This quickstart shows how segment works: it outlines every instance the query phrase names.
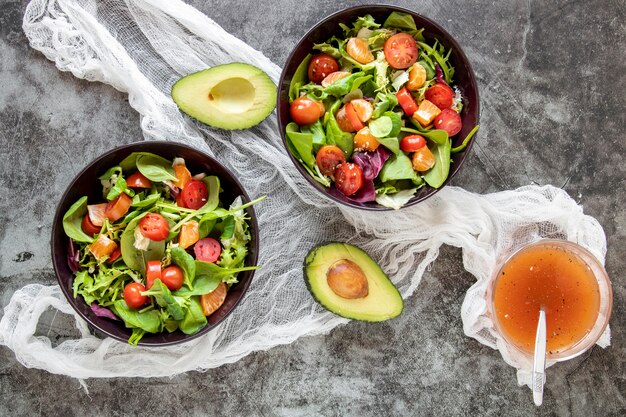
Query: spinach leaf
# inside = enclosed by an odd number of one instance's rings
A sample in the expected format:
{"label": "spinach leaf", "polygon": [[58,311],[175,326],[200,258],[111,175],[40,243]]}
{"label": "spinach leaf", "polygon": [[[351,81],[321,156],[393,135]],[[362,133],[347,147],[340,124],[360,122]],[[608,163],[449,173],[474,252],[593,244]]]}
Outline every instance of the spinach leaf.
{"label": "spinach leaf", "polygon": [[121,176],[122,174],[122,168],[119,166],[115,166],[113,167],[108,169],[104,174],[97,178],[100,180],[109,180],[115,176]]}
{"label": "spinach leaf", "polygon": [[192,289],[196,272],[196,266],[193,257],[180,247],[176,246],[170,248],[171,257],[173,262],[183,270],[184,279],[184,283],[188,288]]}
{"label": "spinach leaf", "polygon": [[182,320],[185,314],[181,303],[185,303],[184,298],[178,297],[181,301],[179,304],[178,300],[172,294],[168,288],[160,279],[156,279],[150,289],[141,293],[142,295],[153,296],[158,305],[164,308],[166,308],[174,320]]}
{"label": "spinach leaf", "polygon": [[135,310],[129,308],[124,300],[119,300],[114,302],[114,311],[124,322],[127,328],[138,328],[150,333],[157,333],[161,331],[161,320],[158,311],[154,309],[142,312]]}
{"label": "spinach leaf", "polygon": [[300,64],[296,70],[291,80],[289,88],[289,100],[290,104],[294,100],[299,97],[300,89],[303,85],[307,84],[308,76],[308,66],[312,55],[308,54]]}
{"label": "spinach leaf", "polygon": [[413,18],[410,14],[401,12],[396,12],[394,11],[388,16],[383,25],[383,28],[392,28],[399,29],[402,31],[416,31],[417,29],[415,22]]}
{"label": "spinach leaf", "polygon": [[233,237],[235,226],[235,220],[234,216],[230,215],[232,216],[228,216],[223,219],[221,227],[222,227],[222,232],[220,236],[221,241],[222,240],[229,239]]}
{"label": "spinach leaf", "polygon": [[170,180],[176,182],[177,178],[173,169],[170,161],[156,155],[146,154],[136,156],[136,161],[137,169],[146,177],[150,180],[156,182],[160,182]]}
{"label": "spinach leaf", "polygon": [[330,95],[337,97],[343,97],[351,91],[352,86],[356,79],[363,77],[365,73],[361,71],[352,74],[337,81],[332,84],[324,89],[324,92]]}
{"label": "spinach leaf", "polygon": [[412,123],[415,125],[416,129],[414,129],[403,127],[400,131],[411,133],[419,134],[429,139],[435,143],[439,145],[444,145],[448,140],[448,135],[446,131],[439,129],[432,129],[428,130],[421,127],[418,122],[411,118]]}
{"label": "spinach leaf", "polygon": [[220,181],[217,176],[205,176],[202,180],[207,187],[208,193],[207,201],[199,210],[200,213],[204,213],[212,211],[219,206]]}
{"label": "spinach leaf", "polygon": [[124,172],[133,171],[137,170],[137,158],[140,156],[150,156],[158,159],[161,164],[171,165],[171,161],[149,152],[134,152],[122,160],[119,165],[119,166]]}
{"label": "spinach leaf", "polygon": [[320,147],[326,143],[326,137],[322,123],[319,119],[314,124],[302,126],[301,125],[300,129],[302,133],[311,134],[312,136],[312,144],[316,149]]}
{"label": "spinach leaf", "polygon": [[435,158],[435,165],[427,172],[423,176],[427,184],[434,188],[440,188],[448,177],[451,159],[450,161],[451,141],[447,140],[443,145],[437,144],[429,144],[429,148]]}
{"label": "spinach leaf", "polygon": [[478,130],[480,125],[476,125],[468,134],[464,140],[463,140],[462,144],[457,147],[451,149],[451,151],[450,151],[452,154],[460,152],[464,150],[467,146],[469,142],[474,135]]}
{"label": "spinach leaf", "polygon": [[379,118],[371,120],[368,125],[371,133],[377,138],[382,138],[386,137],[391,136],[390,134],[393,128],[393,124],[391,119],[387,116],[382,116]]}
{"label": "spinach leaf", "polygon": [[305,133],[299,132],[299,128],[297,124],[291,121],[286,127],[286,131],[288,142],[291,146],[291,151],[294,156],[302,161],[306,165],[311,168],[313,168],[315,164],[315,159],[313,156],[313,135],[310,133]]}
{"label": "spinach leaf", "polygon": [[199,224],[199,233],[200,239],[208,236],[211,232],[216,224],[217,220],[211,213],[207,213],[200,219]]}
{"label": "spinach leaf", "polygon": [[194,296],[189,299],[189,305],[187,310],[185,313],[183,320],[179,323],[179,327],[182,332],[188,335],[191,335],[196,333],[206,326],[207,320],[203,313],[201,305],[198,297]]}
{"label": "spinach leaf", "polygon": [[379,178],[383,183],[388,181],[406,179],[413,179],[416,175],[409,157],[402,153],[397,153],[399,154],[392,155],[383,167],[379,175]]}
{"label": "spinach leaf", "polygon": [[222,281],[226,278],[234,274],[245,271],[254,270],[258,269],[259,266],[244,267],[238,268],[224,268],[212,263],[196,260],[196,276],[206,276],[212,279],[221,279]]}
{"label": "spinach leaf", "polygon": [[115,177],[115,181],[106,196],[106,199],[110,201],[115,199],[124,192],[128,192],[130,195],[135,193],[130,189],[128,189],[126,181],[120,174],[119,176]]}
{"label": "spinach leaf", "polygon": [[346,158],[349,158],[353,151],[353,135],[340,129],[337,121],[334,115],[342,103],[338,99],[330,108],[327,113],[328,117],[326,128],[327,143],[336,145],[343,151]]}
{"label": "spinach leaf", "polygon": [[92,243],[94,239],[82,231],[81,225],[83,218],[87,212],[87,196],[82,197],[70,207],[63,217],[63,227],[67,236],[77,242]]}
{"label": "spinach leaf", "polygon": [[386,112],[393,109],[398,103],[397,99],[395,94],[390,94],[378,93],[376,97],[376,104],[372,116],[373,119],[377,118],[381,116]]}
{"label": "spinach leaf", "polygon": [[209,276],[204,275],[196,277],[193,289],[188,289],[184,287],[172,293],[174,296],[185,297],[207,294],[215,290],[222,281],[220,277],[218,276],[209,277]]}
{"label": "spinach leaf", "polygon": [[134,232],[141,218],[148,213],[144,212],[130,221],[121,236],[120,243],[121,254],[125,264],[131,269],[138,271],[145,275],[145,268],[147,260],[159,260],[163,257],[165,250],[165,241],[151,241],[146,251],[138,249],[134,246],[135,240]]}
{"label": "spinach leaf", "polygon": [[390,137],[386,138],[377,138],[378,142],[379,142],[388,149],[392,152],[397,155],[397,154],[401,153],[399,146],[399,142],[397,137]]}

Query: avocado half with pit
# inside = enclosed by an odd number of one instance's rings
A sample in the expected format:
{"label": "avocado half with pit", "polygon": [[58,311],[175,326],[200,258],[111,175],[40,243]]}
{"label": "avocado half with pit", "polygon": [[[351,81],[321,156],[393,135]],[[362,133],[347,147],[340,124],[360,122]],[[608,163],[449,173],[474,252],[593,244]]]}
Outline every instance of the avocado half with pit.
{"label": "avocado half with pit", "polygon": [[172,87],[171,94],[174,101],[183,112],[203,123],[215,127],[230,130],[245,129],[256,125],[265,119],[273,110],[276,104],[276,86],[266,73],[254,66],[244,63],[228,63],[190,74],[177,81]]}
{"label": "avocado half with pit", "polygon": [[377,263],[365,252],[359,248],[349,244],[333,242],[314,247],[305,258],[304,269],[304,274],[308,289],[316,300],[324,307],[330,311],[340,316],[352,319],[374,322],[384,321],[399,315],[403,309],[403,300],[399,292]]}

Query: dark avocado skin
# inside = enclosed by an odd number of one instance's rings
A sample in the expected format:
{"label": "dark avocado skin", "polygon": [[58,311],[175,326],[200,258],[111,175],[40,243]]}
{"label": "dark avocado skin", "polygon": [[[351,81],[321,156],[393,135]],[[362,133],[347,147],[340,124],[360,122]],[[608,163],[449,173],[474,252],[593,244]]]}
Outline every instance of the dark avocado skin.
{"label": "dark avocado skin", "polygon": [[[370,320],[366,318],[357,318],[335,311],[326,304],[323,299],[320,299],[313,288],[307,273],[307,267],[317,258],[319,251],[328,250],[332,250],[333,245],[341,245],[345,247],[353,247],[364,253],[370,260],[380,268],[376,262],[363,250],[353,245],[335,241],[328,241],[315,246],[310,250],[305,258],[303,265],[303,277],[308,290],[317,303],[329,311],[337,315],[345,318],[368,322],[379,322],[384,320]],[[400,315],[404,308],[401,295],[397,288],[395,287],[381,269],[384,279],[389,281],[388,290],[394,292],[401,304],[400,311],[393,317]],[[363,268],[363,265],[355,259],[350,259],[362,268]]]}

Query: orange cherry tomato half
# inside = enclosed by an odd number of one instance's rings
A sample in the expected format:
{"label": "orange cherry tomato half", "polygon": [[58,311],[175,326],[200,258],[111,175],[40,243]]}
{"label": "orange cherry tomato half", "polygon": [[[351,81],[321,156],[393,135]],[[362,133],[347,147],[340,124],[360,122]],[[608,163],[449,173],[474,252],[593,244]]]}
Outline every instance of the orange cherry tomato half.
{"label": "orange cherry tomato half", "polygon": [[184,187],[181,193],[184,202],[186,207],[191,209],[196,210],[200,208],[207,202],[208,196],[208,190],[206,184],[202,181],[193,179]]}
{"label": "orange cherry tomato half", "polygon": [[336,188],[345,195],[349,196],[355,194],[363,185],[363,173],[361,167],[353,163],[342,163],[335,170],[334,176]]}
{"label": "orange cherry tomato half", "polygon": [[334,145],[323,145],[318,151],[316,155],[316,162],[319,168],[321,173],[328,176],[332,176],[335,172],[335,168],[339,165],[346,162],[345,156],[342,150],[338,147]]}
{"label": "orange cherry tomato half", "polygon": [[215,263],[220,257],[222,250],[220,242],[215,239],[210,237],[207,237],[200,240],[195,244],[194,249],[194,253],[197,260],[213,263]]}
{"label": "orange cherry tomato half", "polygon": [[457,134],[461,131],[462,127],[462,121],[460,115],[455,111],[451,109],[444,109],[434,120],[433,124],[435,129],[441,129],[447,132],[449,137],[451,137]]}
{"label": "orange cherry tomato half", "polygon": [[396,93],[396,97],[405,114],[410,117],[418,110],[418,106],[410,91],[406,87],[403,87]]}
{"label": "orange cherry tomato half", "polygon": [[418,47],[414,38],[407,33],[399,33],[387,39],[384,45],[384,55],[390,66],[395,69],[406,69],[413,65],[416,61],[418,56]]}
{"label": "orange cherry tomato half", "polygon": [[325,77],[334,72],[338,71],[339,67],[337,60],[329,55],[325,54],[320,54],[312,57],[309,63],[308,70],[308,76],[310,81],[319,84],[323,81]]}
{"label": "orange cherry tomato half", "polygon": [[129,176],[126,180],[128,187],[135,188],[151,188],[152,182],[140,172],[138,171]]}
{"label": "orange cherry tomato half", "polygon": [[224,302],[226,298],[227,294],[227,287],[225,283],[221,282],[215,290],[207,294],[200,295],[200,301],[204,316],[208,316],[215,312]]}
{"label": "orange cherry tomato half", "polygon": [[123,295],[126,303],[128,307],[133,309],[137,309],[141,307],[147,303],[148,296],[140,294],[147,290],[141,283],[131,282],[124,287]]}
{"label": "orange cherry tomato half", "polygon": [[400,144],[400,149],[406,152],[413,152],[425,146],[426,146],[426,141],[423,136],[415,134],[416,135],[408,135],[401,139]]}
{"label": "orange cherry tomato half", "polygon": [[156,279],[161,279],[161,264],[160,260],[150,260],[152,261],[147,261],[146,266],[146,289],[150,289]]}
{"label": "orange cherry tomato half", "polygon": [[454,91],[448,85],[441,83],[437,83],[426,90],[425,94],[425,98],[434,104],[441,109],[447,109],[451,107],[453,103]]}
{"label": "orange cherry tomato half", "polygon": [[309,125],[315,123],[324,113],[323,104],[305,97],[299,97],[292,102],[290,108],[290,115],[293,121],[299,125]]}
{"label": "orange cherry tomato half", "polygon": [[161,276],[161,280],[167,287],[171,291],[175,291],[181,288],[184,280],[184,275],[182,269],[176,265],[172,265],[162,270]]}
{"label": "orange cherry tomato half", "polygon": [[364,126],[359,117],[351,102],[350,102],[345,105],[345,108],[346,116],[352,125],[354,130],[354,131],[358,131],[362,129]]}
{"label": "orange cherry tomato half", "polygon": [[353,125],[348,118],[345,106],[338,110],[335,116],[335,118],[339,127],[342,131],[352,133],[350,132],[355,132],[356,130],[353,126]]}
{"label": "orange cherry tomato half", "polygon": [[143,236],[151,240],[156,241],[162,241],[166,239],[169,233],[170,228],[168,223],[166,219],[161,215],[157,213],[149,213],[139,220],[138,226],[140,231]]}
{"label": "orange cherry tomato half", "polygon": [[81,225],[83,232],[90,236],[93,236],[101,231],[101,226],[97,226],[92,223],[90,219],[88,214],[86,214],[83,218]]}
{"label": "orange cherry tomato half", "polygon": [[106,216],[110,221],[114,222],[124,216],[128,211],[130,207],[131,203],[131,199],[126,193],[122,193],[116,198],[108,203],[105,212]]}

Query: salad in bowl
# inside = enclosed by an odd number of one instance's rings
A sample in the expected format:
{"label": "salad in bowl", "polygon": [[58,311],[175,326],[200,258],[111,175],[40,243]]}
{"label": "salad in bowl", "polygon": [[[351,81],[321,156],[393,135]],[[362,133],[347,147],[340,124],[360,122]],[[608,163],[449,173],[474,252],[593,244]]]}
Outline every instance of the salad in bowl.
{"label": "salad in bowl", "polygon": [[339,22],[340,34],[319,41],[311,40],[312,46],[293,72],[286,93],[288,104],[283,134],[287,148],[307,176],[334,197],[357,207],[380,207],[397,209],[417,199],[418,193],[424,189],[429,193],[442,187],[455,169],[453,155],[464,152],[478,128],[476,110],[469,117],[463,113],[468,100],[463,89],[455,82],[454,49],[446,46],[435,37],[429,37],[424,28],[417,25],[413,14],[395,10],[377,19],[370,14],[362,14],[346,23]]}

